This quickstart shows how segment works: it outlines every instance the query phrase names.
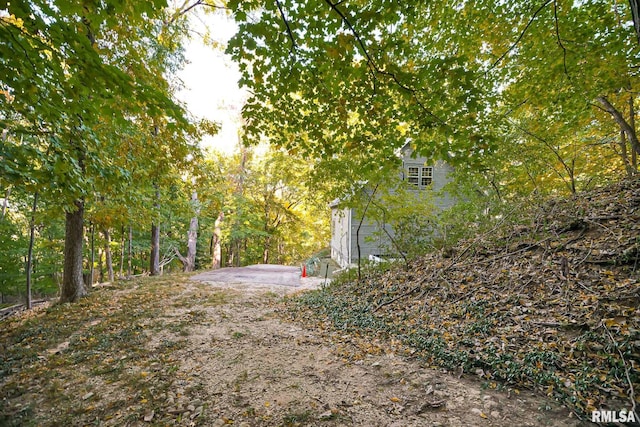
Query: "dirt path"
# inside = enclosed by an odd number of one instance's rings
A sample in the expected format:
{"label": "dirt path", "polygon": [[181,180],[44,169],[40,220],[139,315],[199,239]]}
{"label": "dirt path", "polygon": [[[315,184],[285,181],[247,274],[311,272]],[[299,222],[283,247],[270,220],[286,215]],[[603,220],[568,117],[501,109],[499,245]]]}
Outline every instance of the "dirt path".
{"label": "dirt path", "polygon": [[[542,399],[525,392],[517,394],[483,389],[480,383],[431,369],[424,369],[419,362],[392,355],[368,356],[355,363],[342,360],[326,337],[280,318],[276,301],[283,295],[297,290],[287,286],[246,284],[228,284],[209,282],[203,287],[217,293],[223,290],[230,297],[223,304],[201,305],[195,313],[192,307],[165,312],[167,323],[189,316],[192,320],[182,348],[176,355],[182,361],[176,373],[176,388],[163,396],[176,413],[184,411],[181,418],[187,420],[196,415],[195,420],[206,425],[272,426],[303,425],[336,426],[348,425],[363,426],[575,426],[580,424],[565,410],[553,409]],[[172,338],[166,332],[156,336],[150,349]],[[194,283],[193,289],[186,288],[184,292],[202,295],[203,285]],[[306,281],[303,287],[313,287],[317,282]]]}
{"label": "dirt path", "polygon": [[484,389],[480,382],[423,367],[420,362],[391,354],[364,355],[354,359],[346,338],[324,330],[312,330],[288,320],[281,296],[320,284],[306,278],[294,286],[242,283],[197,282],[187,276],[169,276],[161,278],[144,278],[94,290],[90,296],[74,305],[57,305],[26,312],[4,321],[0,327],[0,426],[227,426],[474,426],[579,426],[566,409],[552,409],[546,400],[528,394]]}

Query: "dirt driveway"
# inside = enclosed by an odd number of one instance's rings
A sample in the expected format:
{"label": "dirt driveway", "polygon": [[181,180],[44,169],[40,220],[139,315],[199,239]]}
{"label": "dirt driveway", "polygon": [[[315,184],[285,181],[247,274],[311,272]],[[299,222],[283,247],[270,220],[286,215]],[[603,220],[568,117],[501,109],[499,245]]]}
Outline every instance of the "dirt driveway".
{"label": "dirt driveway", "polygon": [[221,277],[210,273],[134,279],[95,289],[88,297],[74,305],[41,306],[2,321],[0,333],[0,426],[160,426],[374,426],[579,426],[569,412],[525,391],[487,389],[472,375],[462,377],[426,367],[420,361],[390,353],[396,346],[354,335],[346,335],[325,325],[309,326],[293,322],[283,296],[318,286],[322,280],[293,277],[294,283],[276,284],[284,275],[274,269],[276,280],[252,282],[220,282]]}
{"label": "dirt driveway", "polygon": [[308,287],[309,280],[301,279],[300,269],[296,267],[276,265],[259,264],[244,267],[230,268],[224,268],[200,273],[192,277],[192,280],[205,282],[235,284],[249,284],[255,288],[263,288],[275,285],[293,288],[297,288]]}
{"label": "dirt driveway", "polygon": [[[182,363],[176,376],[184,379],[184,387],[197,383],[200,397],[194,402],[184,401],[185,390],[180,388],[166,398],[177,407],[190,407],[197,412],[206,401],[206,417],[195,418],[194,424],[207,418],[206,425],[273,426],[313,425],[322,426],[575,426],[580,425],[565,409],[554,407],[544,399],[524,391],[500,391],[484,389],[480,382],[424,367],[417,361],[392,354],[368,355],[356,363],[342,358],[338,348],[345,344],[333,342],[330,335],[283,320],[280,296],[316,286],[321,282],[316,279],[302,279],[297,285],[282,279],[286,272],[268,268],[248,268],[228,277],[229,271],[199,274],[192,277],[193,291],[201,295],[204,288],[214,293],[223,290],[230,295],[226,303],[200,307],[198,324],[191,324],[186,346],[182,350]],[[276,273],[276,280],[256,280],[260,273]],[[177,308],[169,317],[187,315]]]}

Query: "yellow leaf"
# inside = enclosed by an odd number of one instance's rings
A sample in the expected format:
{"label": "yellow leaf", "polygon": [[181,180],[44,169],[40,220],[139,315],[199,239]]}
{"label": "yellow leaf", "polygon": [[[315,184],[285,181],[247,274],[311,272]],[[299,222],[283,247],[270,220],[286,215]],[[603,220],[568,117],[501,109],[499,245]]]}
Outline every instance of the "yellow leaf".
{"label": "yellow leaf", "polygon": [[398,397],[391,397],[390,399],[391,401],[396,403],[401,401],[400,400]]}

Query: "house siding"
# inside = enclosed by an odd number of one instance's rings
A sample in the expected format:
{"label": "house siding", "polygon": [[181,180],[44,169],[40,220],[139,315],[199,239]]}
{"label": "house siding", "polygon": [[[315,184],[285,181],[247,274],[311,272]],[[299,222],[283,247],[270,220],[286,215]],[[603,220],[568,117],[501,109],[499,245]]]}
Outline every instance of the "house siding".
{"label": "house siding", "polygon": [[[366,217],[363,222],[358,236],[358,228],[361,218],[357,217],[355,211],[351,210],[352,219],[351,234],[352,232],[351,247],[352,258],[355,262],[358,258],[358,239],[360,243],[360,258],[366,260],[371,255],[377,256],[388,255],[390,242],[383,230],[379,227],[377,223],[370,221]],[[388,227],[387,228],[388,231],[392,232]]]}
{"label": "house siding", "polygon": [[345,267],[351,263],[351,253],[350,249],[351,245],[351,222],[352,214],[350,209],[341,209],[333,206],[332,211],[331,228],[332,226],[331,245],[331,258],[337,262],[341,267]]}
{"label": "house siding", "polygon": [[[358,228],[361,219],[356,213],[354,209],[341,209],[337,203],[332,206],[332,224],[331,257],[342,267],[346,267],[353,263],[357,262],[358,254],[358,240],[360,244],[360,258],[366,260],[371,255],[379,256],[392,255],[393,251],[391,240],[376,222],[365,218],[361,226],[358,239]],[[411,158],[411,150],[406,148],[403,152],[403,169],[408,165],[432,166],[432,191],[440,191],[450,180],[449,175],[454,171],[446,162],[439,161],[434,164],[427,164],[425,158]],[[442,210],[452,207],[455,203],[455,199],[446,193],[434,198],[435,209]],[[393,230],[387,224],[386,229],[389,234],[394,235]],[[431,191],[422,189],[417,191]]]}

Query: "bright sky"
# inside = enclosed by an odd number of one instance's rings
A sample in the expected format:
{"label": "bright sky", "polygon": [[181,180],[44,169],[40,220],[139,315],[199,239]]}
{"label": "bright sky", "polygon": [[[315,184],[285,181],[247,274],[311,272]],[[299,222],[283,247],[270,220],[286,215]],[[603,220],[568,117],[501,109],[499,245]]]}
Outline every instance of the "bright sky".
{"label": "bright sky", "polygon": [[231,17],[219,13],[205,15],[201,10],[191,16],[192,28],[197,32],[187,47],[185,54],[188,63],[179,74],[184,83],[185,89],[178,93],[177,97],[187,104],[188,110],[197,118],[204,118],[218,122],[221,126],[219,133],[213,137],[207,137],[202,142],[203,147],[212,147],[222,152],[231,153],[238,144],[238,131],[241,115],[242,106],[246,95],[239,88],[237,83],[240,76],[237,65],[223,51],[225,47],[215,48],[204,45],[202,36],[208,31],[211,39],[223,46],[237,30],[237,26]]}

